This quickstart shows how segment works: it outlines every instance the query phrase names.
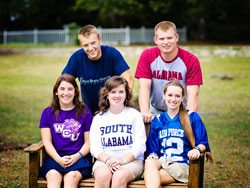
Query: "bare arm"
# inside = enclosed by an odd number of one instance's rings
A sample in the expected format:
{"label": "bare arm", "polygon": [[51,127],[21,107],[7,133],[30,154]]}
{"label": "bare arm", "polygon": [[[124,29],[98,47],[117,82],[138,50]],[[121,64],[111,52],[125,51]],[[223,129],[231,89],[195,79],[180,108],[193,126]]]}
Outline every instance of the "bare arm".
{"label": "bare arm", "polygon": [[134,80],[132,75],[130,71],[131,70],[126,70],[128,71],[123,72],[120,76],[128,81],[128,84],[132,92],[133,88],[133,84]]}
{"label": "bare arm", "polygon": [[[89,130],[88,132],[84,132],[84,143],[80,150],[76,153],[69,156],[70,160],[71,159],[69,163],[65,166],[68,167],[72,165],[78,161],[81,157],[81,156],[85,156],[89,153],[90,149],[89,133]],[[80,151],[80,155],[79,157],[79,153]]]}
{"label": "bare arm", "polygon": [[41,130],[42,140],[45,147],[45,149],[48,155],[51,157],[59,164],[63,167],[65,168],[71,161],[67,156],[61,157],[59,155],[54,147],[52,143],[52,139],[51,132],[49,128],[41,128]]}
{"label": "bare arm", "polygon": [[198,102],[199,90],[199,86],[197,85],[190,85],[192,86],[187,86],[187,93],[188,97],[187,102],[187,109],[194,111],[197,111],[198,109]]}
{"label": "bare arm", "polygon": [[43,143],[45,147],[45,149],[48,154],[49,155],[56,161],[57,161],[61,158],[60,157],[54,147],[52,143],[52,141],[51,132],[49,128],[41,128],[41,134]]}
{"label": "bare arm", "polygon": [[150,111],[150,97],[151,83],[152,83],[151,79],[140,78],[139,81],[139,89],[138,98],[140,110],[141,114],[142,112],[143,119],[145,123],[149,123],[151,120],[153,116],[153,115]]}
{"label": "bare arm", "polygon": [[84,132],[84,144],[80,150],[79,152],[80,152],[82,156],[84,156],[88,154],[90,150],[90,146],[89,135],[89,130],[88,132]]}

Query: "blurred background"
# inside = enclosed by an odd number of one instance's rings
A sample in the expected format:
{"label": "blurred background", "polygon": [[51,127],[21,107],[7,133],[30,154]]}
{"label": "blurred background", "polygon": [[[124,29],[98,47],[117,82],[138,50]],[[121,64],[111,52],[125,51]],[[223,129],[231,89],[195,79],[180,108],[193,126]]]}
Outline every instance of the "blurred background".
{"label": "blurred background", "polygon": [[173,21],[177,26],[177,28],[186,28],[188,41],[194,41],[220,43],[250,43],[250,26],[249,21],[250,5],[248,0],[182,0],[91,0],[65,0],[61,1],[55,0],[13,0],[3,1],[0,1],[0,33],[1,38],[0,42],[4,43],[3,36],[3,31],[31,30],[35,29],[42,30],[61,29],[68,28],[71,30],[90,23],[103,28],[123,28],[127,27],[134,28],[153,28],[159,21],[166,20]]}

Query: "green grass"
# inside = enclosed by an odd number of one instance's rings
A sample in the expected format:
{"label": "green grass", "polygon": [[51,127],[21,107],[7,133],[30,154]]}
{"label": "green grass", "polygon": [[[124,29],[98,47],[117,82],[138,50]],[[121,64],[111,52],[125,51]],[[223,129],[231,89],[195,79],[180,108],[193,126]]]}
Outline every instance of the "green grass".
{"label": "green grass", "polygon": [[22,151],[9,151],[5,152],[0,152],[0,170],[1,174],[0,179],[0,187],[3,188],[26,188],[28,185],[27,179],[28,175],[28,168],[27,170],[28,164],[28,156]]}
{"label": "green grass", "polygon": [[[199,56],[203,73],[204,85],[201,86],[199,100],[199,112],[201,113],[203,121],[206,125],[213,155],[215,159],[214,164],[206,163],[205,168],[205,187],[245,187],[249,186],[250,182],[248,173],[250,164],[249,156],[250,132],[250,104],[249,100],[250,96],[249,88],[250,84],[250,57],[244,52],[249,51],[249,47],[233,46],[213,46],[184,46]],[[59,48],[63,51],[58,50],[54,52],[42,53],[34,53],[0,54],[0,142],[34,143],[40,140],[40,135],[38,125],[42,109],[50,104],[52,92],[52,88],[56,79],[60,74],[68,59],[70,54],[73,50],[70,47],[66,53],[64,48]],[[21,151],[10,151],[6,152],[0,152],[0,187],[27,187],[27,182],[28,161],[27,154]],[[134,46],[133,48],[127,47],[119,47],[130,65],[133,74],[141,51],[146,46]],[[233,80],[224,80],[212,77],[215,74],[225,74],[233,77]],[[138,82],[135,79],[134,92],[134,97],[137,97]]]}
{"label": "green grass", "polygon": [[[213,164],[206,165],[205,184],[214,187],[247,187],[250,182],[248,174],[249,161],[249,149],[250,139],[249,135],[250,131],[250,104],[249,100],[250,96],[249,89],[250,75],[250,57],[211,57],[203,60],[202,67],[204,79],[204,84],[201,88],[200,95],[200,101],[199,110],[208,114],[203,116],[203,120],[207,128],[211,146],[215,159],[215,163]],[[212,78],[211,75],[217,73],[228,74],[234,78],[231,80],[223,80],[216,78]]]}
{"label": "green grass", "polygon": [[[1,138],[4,138],[6,142],[12,141],[24,143],[28,143],[36,141],[40,139],[39,131],[37,128],[41,111],[45,106],[49,104],[51,96],[52,88],[57,77],[60,73],[66,61],[66,57],[60,56],[42,56],[32,54],[28,55],[24,54],[18,54],[20,55],[0,56],[1,67],[0,74],[0,83],[1,87],[0,98],[0,108],[1,112],[0,123],[0,132]],[[20,137],[16,137],[16,133],[20,134]]]}

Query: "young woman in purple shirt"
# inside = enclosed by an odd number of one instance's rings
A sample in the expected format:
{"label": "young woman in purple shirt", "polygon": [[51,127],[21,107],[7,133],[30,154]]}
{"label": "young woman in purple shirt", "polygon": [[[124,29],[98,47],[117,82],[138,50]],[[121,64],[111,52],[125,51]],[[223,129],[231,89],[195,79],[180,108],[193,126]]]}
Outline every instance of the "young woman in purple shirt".
{"label": "young woman in purple shirt", "polygon": [[64,74],[58,78],[54,86],[53,93],[53,97],[51,105],[43,110],[40,121],[40,126],[42,139],[47,155],[44,160],[44,162],[40,170],[41,175],[47,179],[48,187],[61,187],[62,180],[64,183],[64,187],[77,187],[79,182],[83,178],[87,178],[91,176],[91,157],[89,153],[89,132],[93,117],[91,112],[84,103],[79,100],[79,90],[74,77],[70,75]]}

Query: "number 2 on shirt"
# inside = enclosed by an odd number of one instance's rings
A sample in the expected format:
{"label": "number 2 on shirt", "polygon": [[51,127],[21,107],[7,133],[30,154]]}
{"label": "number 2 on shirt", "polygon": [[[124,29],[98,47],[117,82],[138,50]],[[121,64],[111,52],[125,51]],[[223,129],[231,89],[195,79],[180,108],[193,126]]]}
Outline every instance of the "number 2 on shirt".
{"label": "number 2 on shirt", "polygon": [[[180,138],[173,137],[169,138],[167,140],[163,139],[162,146],[167,147],[172,147],[168,149],[165,152],[166,158],[171,161],[182,161],[184,160],[182,156],[181,155],[183,152],[183,146],[184,148],[183,144],[184,144],[182,139]],[[176,148],[172,148],[175,147],[172,145],[176,144]]]}

